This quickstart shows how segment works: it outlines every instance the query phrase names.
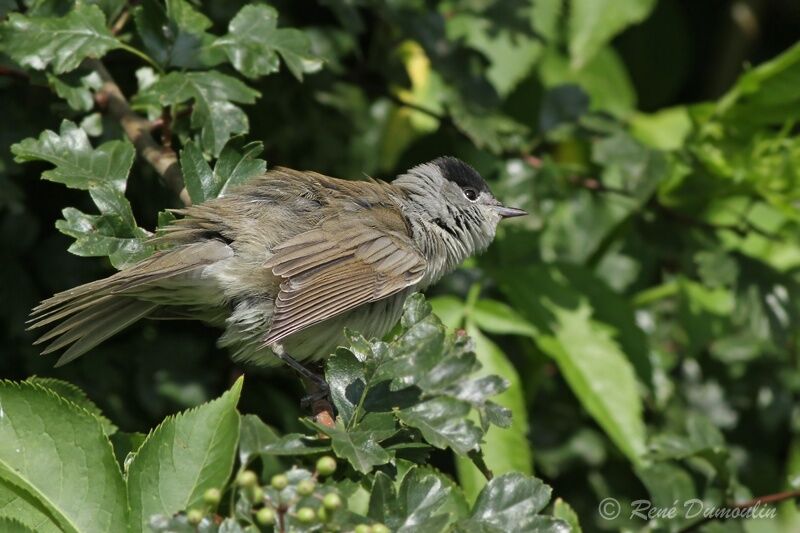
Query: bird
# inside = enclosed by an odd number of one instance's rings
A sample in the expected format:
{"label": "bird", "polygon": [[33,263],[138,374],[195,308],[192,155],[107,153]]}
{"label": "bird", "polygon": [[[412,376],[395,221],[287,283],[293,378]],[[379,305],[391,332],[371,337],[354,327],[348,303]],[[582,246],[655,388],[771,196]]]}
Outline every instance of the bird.
{"label": "bird", "polygon": [[70,362],[142,318],[196,319],[223,329],[217,345],[230,351],[234,360],[272,367],[283,361],[308,378],[307,364],[318,362],[345,343],[345,327],[369,337],[382,337],[399,321],[406,298],[427,288],[473,255],[484,251],[493,240],[500,220],[528,214],[522,209],[503,206],[476,169],[457,158],[446,156],[413,167],[390,182],[342,180],[314,172],[277,167],[234,187],[223,196],[173,211],[178,218],[157,232],[149,241],[158,250],[149,257],[110,276],[56,294],[33,308],[28,329],[50,328],[34,344],[48,343],[42,354],[65,349],[56,366]]}

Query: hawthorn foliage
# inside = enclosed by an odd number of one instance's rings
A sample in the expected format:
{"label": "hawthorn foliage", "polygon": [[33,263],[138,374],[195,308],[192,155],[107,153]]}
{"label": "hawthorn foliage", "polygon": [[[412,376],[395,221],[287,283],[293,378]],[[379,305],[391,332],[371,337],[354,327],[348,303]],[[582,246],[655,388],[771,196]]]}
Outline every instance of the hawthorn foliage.
{"label": "hawthorn foliage", "polygon": [[[352,0],[237,2],[180,0],[0,0],[0,254],[2,339],[0,398],[0,531],[519,531],[642,530],[772,531],[800,529],[792,491],[800,473],[797,398],[800,387],[797,335],[800,295],[800,90],[800,14],[792,2],[703,4],[670,0]],[[151,322],[138,325],[62,369],[38,356],[24,325],[27,312],[41,297],[108,274],[153,253],[147,238],[174,218],[167,209],[212,198],[277,164],[356,179],[364,173],[387,179],[414,164],[444,154],[468,160],[488,179],[499,198],[532,214],[502,225],[491,249],[407,304],[402,321],[385,339],[366,339],[355,331],[324,366],[337,414],[334,427],[317,425],[297,403],[303,391],[282,369],[237,368],[213,342],[219,333],[197,323]],[[661,509],[695,499],[723,509],[769,494],[779,512],[771,521],[633,515],[631,502],[645,499]],[[604,517],[597,505],[610,497],[619,502],[621,513]]]}

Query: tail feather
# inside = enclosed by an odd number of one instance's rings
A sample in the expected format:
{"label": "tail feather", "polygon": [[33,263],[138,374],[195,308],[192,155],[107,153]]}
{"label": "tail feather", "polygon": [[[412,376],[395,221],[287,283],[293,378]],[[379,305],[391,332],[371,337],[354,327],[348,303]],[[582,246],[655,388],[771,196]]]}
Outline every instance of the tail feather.
{"label": "tail feather", "polygon": [[[128,299],[124,306],[86,328],[76,331],[76,340],[59,359],[55,366],[61,366],[77,358],[125,328],[144,317],[156,308],[158,304],[136,300]],[[49,345],[43,354],[51,350]],[[73,342],[71,338],[64,345]]]}
{"label": "tail feather", "polygon": [[231,256],[233,252],[225,243],[215,240],[207,240],[159,252],[128,269],[119,272],[105,279],[92,282],[57,294],[39,304],[31,313],[28,330],[52,325],[51,330],[40,337],[35,344],[51,341],[41,353],[46,354],[70,346],[56,364],[62,365],[78,357],[118,332],[151,313],[159,307],[153,296],[166,296],[168,301],[171,293],[170,286],[180,286],[182,275]]}

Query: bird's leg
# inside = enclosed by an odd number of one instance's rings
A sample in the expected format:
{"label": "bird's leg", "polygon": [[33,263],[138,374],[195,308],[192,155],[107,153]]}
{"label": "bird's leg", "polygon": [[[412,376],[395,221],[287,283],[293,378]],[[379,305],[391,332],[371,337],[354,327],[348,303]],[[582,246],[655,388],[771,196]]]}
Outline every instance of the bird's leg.
{"label": "bird's leg", "polygon": [[333,409],[330,399],[330,387],[320,371],[320,373],[314,372],[296,360],[287,353],[281,344],[276,344],[270,347],[274,354],[303,378],[305,383],[308,395],[301,400],[301,406],[311,406],[313,415],[316,421],[321,424],[330,427],[334,427]]}

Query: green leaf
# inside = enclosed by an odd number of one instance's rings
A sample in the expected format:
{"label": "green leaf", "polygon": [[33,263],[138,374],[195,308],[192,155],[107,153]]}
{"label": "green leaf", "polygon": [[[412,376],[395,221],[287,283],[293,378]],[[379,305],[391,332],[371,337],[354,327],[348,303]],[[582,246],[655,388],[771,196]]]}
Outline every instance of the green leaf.
{"label": "green leaf", "polygon": [[[482,330],[492,334],[509,335],[516,335],[531,336],[537,334],[537,329],[516,311],[511,307],[504,303],[496,300],[482,299],[477,301],[470,313],[470,319]],[[473,333],[469,333],[471,337]]]}
{"label": "green leaf", "polygon": [[562,85],[573,84],[581,88],[590,98],[590,110],[607,112],[617,117],[625,118],[636,109],[636,94],[631,80],[620,56],[610,47],[606,47],[599,51],[579,69],[569,64],[568,58],[555,50],[548,50],[541,62],[539,69],[542,82],[546,88],[554,88]]}
{"label": "green leaf", "polygon": [[0,517],[0,531],[3,531],[5,533],[37,533],[37,531],[32,528],[27,526],[21,521],[4,517]]}
{"label": "green leaf", "polygon": [[8,19],[0,28],[0,45],[9,56],[21,65],[42,71],[51,64],[55,73],[63,73],[77,68],[83,59],[88,57],[97,58],[101,57],[110,50],[117,48],[122,45],[108,30],[103,12],[97,6],[80,3],[64,17],[30,17],[16,13],[10,14]]}
{"label": "green leaf", "polygon": [[377,475],[373,489],[378,489],[377,495],[374,491],[370,501],[370,517],[377,519],[378,516],[393,531],[405,533],[417,532],[422,533],[445,531],[449,525],[467,514],[466,502],[454,483],[439,472],[431,468],[415,467],[405,475],[395,498],[394,488],[386,476]]}
{"label": "green leaf", "polygon": [[598,51],[618,33],[628,26],[643,21],[649,14],[656,4],[655,0],[573,0],[570,6],[569,27],[569,49],[573,67],[579,68],[587,63],[592,57]]}
{"label": "green leaf", "polygon": [[365,474],[370,472],[374,466],[385,464],[390,461],[392,455],[379,445],[378,440],[382,436],[371,430],[363,431],[349,431],[344,428],[341,419],[337,418],[337,425],[332,428],[316,424],[311,426],[330,437],[332,448],[336,455],[347,460],[357,471]]}
{"label": "green leaf", "polygon": [[[94,415],[37,384],[24,382],[16,384],[4,382],[0,384],[0,501],[5,501],[2,516],[19,520],[38,531],[54,529],[75,532],[109,531],[127,522],[125,486],[111,447],[99,421]],[[34,516],[27,516],[27,510],[37,509]],[[10,493],[16,493],[16,498],[9,498]],[[46,524],[40,529],[37,524]]]}
{"label": "green leaf", "polygon": [[194,101],[191,122],[192,128],[201,128],[200,139],[203,147],[215,156],[219,154],[232,134],[247,133],[249,126],[247,115],[232,102],[250,104],[260,96],[259,92],[250,88],[239,80],[216,71],[182,73],[172,72],[161,78],[138,95],[137,99],[145,101],[155,98],[163,105],[181,104],[190,100]]}
{"label": "green leaf", "polygon": [[548,305],[555,318],[554,337],[539,337],[540,347],[555,359],[566,380],[585,408],[634,464],[640,464],[645,450],[645,429],[642,417],[642,405],[633,368],[612,337],[612,329],[591,319],[591,309],[584,300],[576,308],[571,309]]}
{"label": "green leaf", "polygon": [[146,242],[148,234],[139,228],[131,231],[129,227],[121,224],[118,218],[110,215],[88,215],[74,208],[66,208],[61,212],[65,219],[56,221],[56,228],[63,233],[76,239],[68,249],[71,253],[81,256],[108,256],[113,266],[119,269],[137,262],[151,255],[154,247]]}
{"label": "green leaf", "polygon": [[[493,24],[489,18],[480,17],[465,13],[456,13],[446,21],[448,38],[456,41],[462,39],[472,48],[480,51],[488,58],[490,65],[486,72],[486,76],[501,97],[506,97],[529,72],[544,51],[541,41],[534,37],[533,27],[527,33],[503,25]],[[528,13],[517,13],[521,16],[526,14],[530,17],[535,7],[528,5]]]}
{"label": "green leaf", "polygon": [[38,161],[47,161],[57,168],[42,172],[42,178],[66,185],[71,188],[87,190],[93,187],[106,186],[114,190],[123,191],[135,154],[134,147],[127,141],[110,141],[93,150],[85,131],[72,122],[65,120],[61,123],[59,134],[47,129],[36,139],[30,138],[13,145],[11,149],[17,162]]}
{"label": "green leaf", "polygon": [[205,159],[202,152],[193,141],[188,141],[181,152],[180,158],[186,186],[193,203],[199,203],[225,194],[230,188],[245,182],[252,177],[263,174],[266,170],[266,162],[255,157],[263,151],[263,144],[259,142],[254,142],[244,145],[241,137],[233,137],[225,145],[212,171]]}
{"label": "green leaf", "polygon": [[504,271],[501,282],[503,290],[519,311],[541,331],[534,338],[540,349],[554,358],[571,389],[586,410],[633,464],[640,464],[645,450],[645,428],[642,418],[642,404],[635,368],[644,383],[650,383],[647,339],[635,324],[633,313],[616,294],[582,268],[564,266],[534,267]]}
{"label": "green leaf", "polygon": [[208,67],[220,62],[222,58],[216,57],[208,48],[215,37],[205,31],[212,26],[212,22],[185,0],[167,0],[164,6],[156,0],[143,0],[140,6],[135,9],[134,16],[137,30],[147,52],[156,62],[165,67],[194,68]]}
{"label": "green leaf", "polygon": [[71,383],[57,379],[32,376],[25,381],[36,384],[52,391],[62,398],[71,402],[92,414],[98,419],[102,426],[105,434],[110,437],[119,429],[106,417],[103,414],[99,408],[93,401],[89,399],[85,392]]}
{"label": "green leaf", "polygon": [[[489,427],[486,432],[482,449],[484,462],[495,476],[515,471],[525,474],[532,474],[533,466],[532,447],[528,440],[528,416],[522,383],[519,375],[504,353],[472,324],[468,324],[467,333],[475,343],[475,350],[482,367],[481,374],[488,375],[500,375],[509,385],[507,390],[494,397],[494,401],[508,410],[513,416],[509,427]],[[471,461],[463,457],[456,457],[456,465],[459,480],[469,501],[474,501],[486,483],[486,478]]]}
{"label": "green leaf", "polygon": [[538,513],[549,503],[551,489],[539,479],[518,473],[510,473],[492,479],[481,492],[472,510],[468,525],[475,528],[488,527],[498,531],[555,532],[568,532],[569,528],[565,523],[548,516],[543,516]]}
{"label": "green leaf", "polygon": [[101,81],[99,75],[95,72],[84,74],[79,71],[74,71],[60,77],[49,73],[47,75],[47,79],[50,86],[56,93],[60,97],[65,99],[70,107],[75,110],[86,112],[92,110],[95,104],[94,97],[92,91],[101,88]]}
{"label": "green leaf", "polygon": [[717,104],[717,110],[733,121],[742,121],[755,124],[770,123],[782,124],[786,121],[799,118],[798,105],[800,97],[794,89],[800,81],[800,42],[779,55],[745,72],[739,79],[734,86]]}
{"label": "green leaf", "polygon": [[302,81],[303,73],[315,72],[321,68],[323,62],[311,52],[311,41],[305,33],[297,29],[277,28],[278,13],[273,7],[265,5],[247,5],[230,21],[228,34],[218,38],[211,46],[223,50],[233,66],[247,77],[254,78],[276,72],[279,67],[278,53],[295,77]]}
{"label": "green leaf", "polygon": [[194,409],[179,414],[164,421],[151,433],[130,462],[127,481],[131,512],[131,523],[135,531],[145,531],[151,516],[160,514],[171,516],[179,511],[201,504],[204,491],[211,488],[222,488],[231,474],[239,435],[240,418],[236,408],[242,385],[241,377],[230,390],[217,399]]}
{"label": "green leaf", "polygon": [[553,513],[554,518],[560,519],[569,526],[570,533],[582,533],[582,529],[579,523],[579,519],[577,514],[571,506],[567,502],[560,498],[557,498],[554,503],[553,508]]}
{"label": "green leaf", "polygon": [[411,407],[398,411],[397,415],[404,424],[417,428],[421,431],[426,441],[438,448],[450,447],[460,455],[479,448],[482,432],[470,421],[465,418],[470,410],[469,404],[450,397],[439,397],[419,403]]}
{"label": "green leaf", "polygon": [[284,455],[290,456],[297,455],[308,455],[322,453],[331,449],[327,441],[321,442],[314,437],[309,437],[299,433],[291,433],[279,438],[276,442],[265,445],[261,449],[261,453],[267,455],[275,455],[279,456]]}
{"label": "green leaf", "polygon": [[262,453],[267,446],[272,445],[279,441],[279,437],[273,429],[265,424],[257,415],[247,415],[241,416],[241,425],[238,451],[240,463],[247,464],[254,458]]}
{"label": "green leaf", "polygon": [[461,326],[463,322],[465,307],[464,302],[459,298],[449,295],[444,295],[428,299],[428,303],[432,306],[433,312],[443,323],[449,329],[455,329]]}

